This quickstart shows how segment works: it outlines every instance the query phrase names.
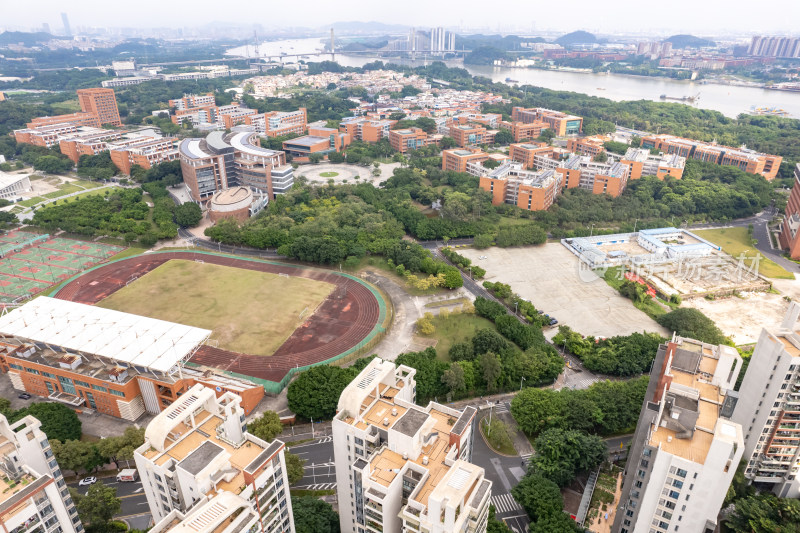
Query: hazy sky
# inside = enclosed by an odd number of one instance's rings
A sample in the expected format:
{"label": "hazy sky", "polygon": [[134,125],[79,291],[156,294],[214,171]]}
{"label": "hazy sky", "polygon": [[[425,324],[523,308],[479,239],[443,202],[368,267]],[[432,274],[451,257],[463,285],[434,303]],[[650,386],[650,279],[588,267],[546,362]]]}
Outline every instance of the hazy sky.
{"label": "hazy sky", "polygon": [[176,27],[197,26],[212,22],[256,22],[267,28],[282,25],[317,27],[339,21],[377,21],[418,26],[441,26],[473,28],[510,29],[533,31],[559,30],[570,31],[580,29],[603,32],[646,32],[693,33],[703,35],[737,32],[747,35],[755,33],[800,33],[800,0],[669,0],[659,3],[636,0],[494,0],[490,2],[443,0],[406,0],[399,2],[376,0],[307,0],[300,2],[265,0],[229,3],[207,0],[138,0],[134,2],[118,2],[111,0],[0,0],[0,27],[26,26],[39,27],[46,21],[55,33],[62,28],[60,13],[67,10],[72,27],[99,26]]}

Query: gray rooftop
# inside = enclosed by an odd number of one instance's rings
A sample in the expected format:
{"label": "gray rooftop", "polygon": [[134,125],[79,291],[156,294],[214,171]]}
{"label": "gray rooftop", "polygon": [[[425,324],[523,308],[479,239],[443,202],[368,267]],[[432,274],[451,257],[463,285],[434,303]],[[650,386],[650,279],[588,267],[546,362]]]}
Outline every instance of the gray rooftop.
{"label": "gray rooftop", "polygon": [[391,428],[407,436],[412,436],[416,434],[428,418],[429,417],[428,413],[414,409],[409,409]]}
{"label": "gray rooftop", "polygon": [[462,435],[473,418],[475,416],[476,410],[474,407],[468,406],[463,411],[454,425],[451,431],[451,434]]}
{"label": "gray rooftop", "polygon": [[305,146],[309,147],[314,145],[329,140],[323,137],[313,136],[305,136],[292,139],[285,141],[287,146]]}
{"label": "gray rooftop", "polygon": [[253,474],[273,455],[278,452],[283,445],[283,441],[275,440],[247,466],[244,471],[249,474]]}
{"label": "gray rooftop", "polygon": [[218,455],[224,451],[222,447],[210,441],[205,441],[178,464],[178,466],[193,475],[197,475],[201,471]]}

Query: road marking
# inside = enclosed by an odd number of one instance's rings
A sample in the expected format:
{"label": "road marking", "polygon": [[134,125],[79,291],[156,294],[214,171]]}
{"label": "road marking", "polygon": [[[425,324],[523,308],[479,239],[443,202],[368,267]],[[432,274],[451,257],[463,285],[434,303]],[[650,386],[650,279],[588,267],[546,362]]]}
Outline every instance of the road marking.
{"label": "road marking", "polygon": [[140,487],[134,491],[134,493],[138,493],[143,491],[143,487]]}
{"label": "road marking", "polygon": [[316,484],[300,486],[292,487],[296,489],[307,490],[328,490],[336,488],[336,483],[319,483],[321,484]]}
{"label": "road marking", "polygon": [[492,496],[491,501],[499,514],[512,512],[515,511],[522,511],[523,509],[514,499],[511,494],[500,495]]}

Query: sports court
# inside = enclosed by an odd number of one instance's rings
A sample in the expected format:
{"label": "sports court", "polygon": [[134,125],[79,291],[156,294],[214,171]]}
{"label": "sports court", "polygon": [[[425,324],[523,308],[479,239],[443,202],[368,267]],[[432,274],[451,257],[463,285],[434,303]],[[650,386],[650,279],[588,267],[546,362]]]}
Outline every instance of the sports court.
{"label": "sports court", "polygon": [[123,247],[91,242],[87,242],[22,231],[11,231],[0,236],[0,303],[10,303],[26,299],[53,285],[71,277],[77,273],[104,261],[123,250]]}

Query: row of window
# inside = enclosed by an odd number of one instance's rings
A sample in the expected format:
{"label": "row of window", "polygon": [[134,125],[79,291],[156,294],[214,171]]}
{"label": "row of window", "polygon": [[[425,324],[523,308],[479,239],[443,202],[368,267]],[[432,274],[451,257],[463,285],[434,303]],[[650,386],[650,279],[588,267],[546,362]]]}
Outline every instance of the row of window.
{"label": "row of window", "polygon": [[24,367],[14,364],[10,364],[10,367],[19,370],[23,370],[31,374],[38,375],[42,375],[51,379],[58,380],[62,382],[66,382],[73,381],[76,386],[82,387],[87,389],[91,389],[121,397],[125,397],[124,392],[102,386],[96,384],[92,384],[79,380],[70,380],[62,376],[58,376],[46,371],[40,371],[36,369]]}

